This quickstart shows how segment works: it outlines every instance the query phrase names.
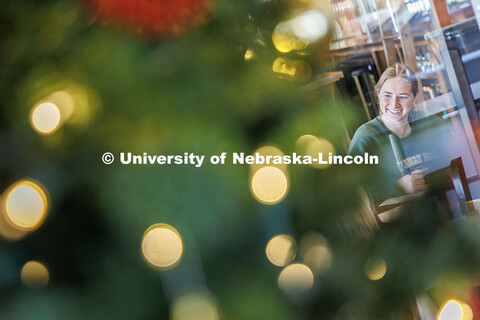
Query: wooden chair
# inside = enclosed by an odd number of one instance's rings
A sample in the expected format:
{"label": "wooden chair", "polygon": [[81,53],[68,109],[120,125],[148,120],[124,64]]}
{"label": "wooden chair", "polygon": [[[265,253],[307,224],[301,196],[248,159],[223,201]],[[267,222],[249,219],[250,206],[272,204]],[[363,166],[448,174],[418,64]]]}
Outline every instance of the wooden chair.
{"label": "wooden chair", "polygon": [[[471,193],[461,157],[459,157],[452,160],[449,167],[444,168],[425,176],[426,183],[430,185],[434,185],[434,189],[429,192],[437,197],[440,203],[444,207],[448,217],[445,219],[454,219],[455,217],[448,201],[446,193],[453,189],[460,206],[461,215],[465,215],[474,210]],[[376,210],[381,222],[388,222],[395,219],[401,212],[404,205],[411,200],[419,196],[414,194],[410,194],[388,199],[376,206]]]}
{"label": "wooden chair", "polygon": [[461,211],[464,216],[473,210],[472,202],[472,198],[466,175],[461,157],[459,157],[452,160],[450,165],[451,175],[453,185],[457,198],[459,202]]}

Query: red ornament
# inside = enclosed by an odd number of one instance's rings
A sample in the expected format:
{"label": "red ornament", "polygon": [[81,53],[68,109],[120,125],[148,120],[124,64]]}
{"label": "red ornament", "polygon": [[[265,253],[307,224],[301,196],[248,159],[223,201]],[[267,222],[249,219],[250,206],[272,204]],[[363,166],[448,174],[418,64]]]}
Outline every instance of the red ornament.
{"label": "red ornament", "polygon": [[180,35],[186,33],[187,30],[198,26],[206,22],[208,12],[211,7],[211,0],[82,0],[92,12],[103,24],[112,25],[127,29],[146,36],[163,35]]}

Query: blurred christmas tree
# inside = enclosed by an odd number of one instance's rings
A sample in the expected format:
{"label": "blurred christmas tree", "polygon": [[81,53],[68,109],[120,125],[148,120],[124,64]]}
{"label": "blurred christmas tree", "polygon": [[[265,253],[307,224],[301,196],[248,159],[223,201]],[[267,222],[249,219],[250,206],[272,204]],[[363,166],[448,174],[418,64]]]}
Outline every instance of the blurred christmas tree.
{"label": "blurred christmas tree", "polygon": [[[330,33],[327,9],[298,2],[268,1],[87,1],[83,2],[18,0],[4,4],[0,17],[1,78],[0,101],[0,169],[2,201],[0,268],[0,318],[11,319],[382,319],[409,312],[417,295],[428,292],[438,305],[451,298],[467,300],[468,288],[478,271],[478,232],[474,224],[459,222],[457,228],[437,222],[437,208],[424,199],[412,204],[407,213],[389,228],[371,230],[357,215],[361,203],[357,188],[370,172],[338,166],[328,168],[231,165],[232,152],[252,153],[262,145],[266,154],[335,150],[342,154],[343,117],[338,99],[317,79],[328,67],[323,57]],[[207,156],[203,165],[121,165],[119,153],[161,155],[192,153]],[[211,165],[209,157],[227,152],[226,165]],[[117,157],[111,166],[101,162],[105,151]]]}

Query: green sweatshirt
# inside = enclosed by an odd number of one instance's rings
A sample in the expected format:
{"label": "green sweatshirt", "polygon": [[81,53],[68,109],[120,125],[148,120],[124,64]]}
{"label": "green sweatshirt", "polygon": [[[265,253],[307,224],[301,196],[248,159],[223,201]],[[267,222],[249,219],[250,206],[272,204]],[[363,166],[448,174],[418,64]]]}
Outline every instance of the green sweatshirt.
{"label": "green sweatshirt", "polygon": [[423,113],[412,111],[409,116],[409,122],[412,129],[410,135],[404,138],[398,138],[405,154],[405,158],[402,163],[404,168],[402,171],[398,168],[388,136],[392,133],[385,125],[379,116],[359,127],[352,140],[349,147],[348,154],[353,155],[368,153],[379,157],[379,163],[375,169],[375,179],[366,186],[376,203],[381,202],[386,199],[401,195],[403,193],[396,186],[396,181],[406,174],[420,168],[426,169],[424,175],[433,172],[449,165],[449,157],[445,155],[444,149],[445,145],[446,137],[450,131],[443,121],[443,120],[435,116],[427,116]]}

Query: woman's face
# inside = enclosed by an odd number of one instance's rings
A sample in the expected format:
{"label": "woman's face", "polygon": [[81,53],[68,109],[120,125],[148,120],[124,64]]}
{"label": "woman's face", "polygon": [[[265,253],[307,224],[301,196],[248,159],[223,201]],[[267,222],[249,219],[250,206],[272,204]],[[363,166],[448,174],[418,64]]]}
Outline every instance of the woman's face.
{"label": "woman's face", "polygon": [[416,96],[414,96],[406,80],[402,78],[396,77],[385,81],[379,92],[379,102],[382,115],[382,120],[392,123],[398,123],[406,120],[416,100]]}

